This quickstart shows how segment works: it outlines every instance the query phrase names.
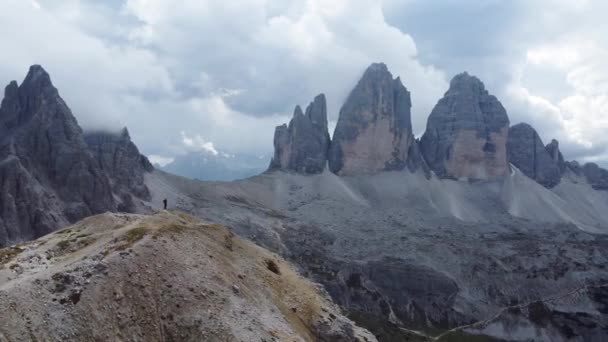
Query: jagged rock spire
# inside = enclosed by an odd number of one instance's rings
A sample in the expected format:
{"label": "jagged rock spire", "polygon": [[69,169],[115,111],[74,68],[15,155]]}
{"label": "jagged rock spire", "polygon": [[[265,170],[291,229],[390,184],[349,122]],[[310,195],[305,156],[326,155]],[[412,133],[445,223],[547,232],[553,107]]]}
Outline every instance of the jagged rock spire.
{"label": "jagged rock spire", "polygon": [[427,128],[421,140],[421,151],[430,168],[440,177],[457,178],[488,179],[500,178],[508,174],[509,170],[506,153],[506,144],[509,126],[509,119],[505,110],[500,102],[486,90],[484,84],[476,77],[465,72],[456,76],[451,80],[449,89],[436,105],[428,118]]}
{"label": "jagged rock spire", "polygon": [[[555,146],[550,144],[546,148],[538,134],[534,128],[528,124],[522,123],[510,127],[507,148],[509,162],[530,178],[535,180],[540,184],[550,189],[560,183],[561,179],[561,173],[558,164],[558,156],[556,153]],[[550,148],[555,156],[555,160],[548,150]]]}
{"label": "jagged rock spire", "polygon": [[410,94],[403,85],[400,78],[394,79],[384,63],[375,63],[369,66],[356,86],[351,92],[341,110],[331,145],[329,157],[329,167],[334,173],[346,175],[351,174],[366,174],[375,173],[380,171],[401,170],[407,166],[410,149],[415,142],[412,132],[411,115],[410,111],[411,105]]}
{"label": "jagged rock spire", "polygon": [[293,117],[288,126],[284,125],[278,126],[275,131],[274,142],[275,152],[270,167],[271,170],[278,169],[310,174],[319,173],[323,171],[327,162],[327,156],[330,140],[328,131],[327,110],[326,100],[324,94],[319,94],[309,105],[304,113],[300,106],[296,106]]}

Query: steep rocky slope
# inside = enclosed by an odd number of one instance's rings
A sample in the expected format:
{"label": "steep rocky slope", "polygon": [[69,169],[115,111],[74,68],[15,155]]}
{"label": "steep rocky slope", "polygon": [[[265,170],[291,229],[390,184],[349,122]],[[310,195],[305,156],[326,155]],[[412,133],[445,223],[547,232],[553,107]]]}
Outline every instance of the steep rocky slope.
{"label": "steep rocky slope", "polygon": [[280,257],[239,238],[222,226],[202,222],[183,213],[166,211],[152,216],[109,214],[95,216],[33,242],[0,250],[0,304],[4,309],[0,311],[0,336],[2,340],[111,341],[375,341],[374,337],[341,315],[339,309],[325,297],[318,287],[300,276]]}

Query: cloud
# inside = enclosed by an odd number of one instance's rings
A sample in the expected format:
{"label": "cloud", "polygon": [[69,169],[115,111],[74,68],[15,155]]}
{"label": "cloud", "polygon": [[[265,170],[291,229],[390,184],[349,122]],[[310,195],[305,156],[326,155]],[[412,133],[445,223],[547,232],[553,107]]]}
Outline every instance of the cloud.
{"label": "cloud", "polygon": [[204,137],[203,143],[213,142],[213,150],[229,153],[268,154],[271,150],[274,127],[288,120],[296,104],[306,105],[318,92],[327,94],[330,123],[337,121],[338,109],[369,63],[385,61],[394,75],[400,76],[412,94],[414,133],[422,134],[430,110],[446,90],[450,76],[466,69],[484,80],[488,89],[502,100],[513,122],[530,121],[545,139],[559,138],[568,158],[602,158],[608,141],[602,133],[606,128],[606,51],[608,32],[603,16],[608,8],[606,1],[528,0],[474,2],[462,0],[435,2],[419,0],[244,0],[238,1],[188,0],[169,2],[162,0],[38,0],[34,1],[4,0],[0,6],[0,37],[5,48],[0,55],[0,82],[22,79],[30,63],[43,64],[84,128],[115,128],[128,125],[133,138],[144,153],[157,156],[176,156],[190,151],[183,141],[184,135],[197,145],[196,137]]}
{"label": "cloud", "polygon": [[533,125],[546,142],[558,137],[567,158],[586,160],[606,160],[608,139],[602,132],[607,131],[608,109],[606,105],[608,68],[605,63],[608,43],[608,30],[603,13],[608,12],[608,2],[596,0],[571,1],[567,0],[507,1],[490,0],[482,2],[455,0],[436,2],[417,0],[385,0],[383,4],[388,22],[409,33],[417,43],[419,60],[433,65],[451,75],[466,70],[480,77],[492,93],[498,96],[509,113],[512,123],[527,122]]}
{"label": "cloud", "polygon": [[199,135],[192,137],[187,136],[183,130],[181,133],[182,143],[189,149],[195,152],[207,152],[215,156],[217,156],[219,153],[214,146],[213,142],[206,141]]}
{"label": "cloud", "polygon": [[176,159],[172,157],[165,157],[157,155],[149,155],[148,157],[150,161],[153,165],[159,165],[162,167],[163,167],[171,163]]}

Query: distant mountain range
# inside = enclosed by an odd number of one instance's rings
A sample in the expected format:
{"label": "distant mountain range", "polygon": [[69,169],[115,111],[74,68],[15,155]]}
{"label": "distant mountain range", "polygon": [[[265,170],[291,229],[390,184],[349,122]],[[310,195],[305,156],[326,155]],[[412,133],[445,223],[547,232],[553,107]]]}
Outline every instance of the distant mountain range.
{"label": "distant mountain range", "polygon": [[192,152],[187,154],[178,156],[170,163],[164,166],[154,165],[163,170],[177,175],[194,179],[213,181],[230,181],[247,178],[261,173],[267,169],[270,161],[270,157],[262,155],[240,154],[214,153],[208,151]]}

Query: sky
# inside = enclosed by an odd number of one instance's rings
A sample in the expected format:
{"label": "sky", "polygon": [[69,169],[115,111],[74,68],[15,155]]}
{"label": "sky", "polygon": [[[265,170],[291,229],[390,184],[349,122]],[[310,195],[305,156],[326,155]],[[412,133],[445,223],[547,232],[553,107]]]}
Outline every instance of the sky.
{"label": "sky", "polygon": [[455,74],[466,71],[479,77],[506,108],[512,123],[527,122],[535,127],[545,143],[558,139],[567,160],[592,161],[608,166],[608,53],[608,24],[604,19],[608,4],[605,0],[281,0],[246,0],[230,1],[208,0],[0,0],[0,83],[21,82],[30,64],[42,64],[85,130],[101,129],[114,130],[127,126],[136,145],[154,162],[165,163],[179,155],[198,150],[213,153],[271,155],[274,127],[289,120],[297,103],[305,107],[319,92],[327,95],[330,126],[335,125],[340,106],[367,66],[373,62],[385,62],[395,77],[400,76],[413,97],[412,120],[417,137],[424,133],[427,117]]}

